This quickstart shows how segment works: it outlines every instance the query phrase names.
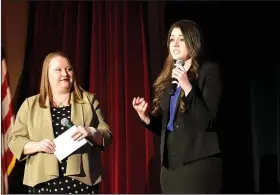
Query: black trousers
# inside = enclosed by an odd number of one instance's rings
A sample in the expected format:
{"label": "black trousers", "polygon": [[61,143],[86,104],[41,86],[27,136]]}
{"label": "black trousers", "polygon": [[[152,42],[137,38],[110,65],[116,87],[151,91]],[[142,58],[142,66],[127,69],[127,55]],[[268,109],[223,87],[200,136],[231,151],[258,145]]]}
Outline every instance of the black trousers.
{"label": "black trousers", "polygon": [[210,156],[212,157],[207,157],[190,163],[186,165],[172,170],[168,169],[162,165],[160,178],[161,186],[163,193],[213,193],[211,194],[217,193],[221,193],[222,185],[222,159],[218,156]]}

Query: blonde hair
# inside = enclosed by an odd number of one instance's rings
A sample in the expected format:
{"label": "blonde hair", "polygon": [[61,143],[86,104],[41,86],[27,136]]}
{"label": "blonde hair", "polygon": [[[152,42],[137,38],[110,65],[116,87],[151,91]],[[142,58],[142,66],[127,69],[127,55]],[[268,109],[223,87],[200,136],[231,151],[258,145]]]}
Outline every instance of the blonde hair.
{"label": "blonde hair", "polygon": [[[153,100],[152,105],[153,109],[152,114],[157,115],[159,114],[160,104],[160,100],[164,91],[168,85],[170,85],[172,77],[171,78],[174,61],[170,53],[169,44],[170,46],[170,38],[173,28],[179,28],[182,32],[186,46],[188,50],[190,58],[192,58],[192,63],[190,68],[188,72],[188,76],[189,80],[197,79],[198,75],[198,67],[199,69],[198,59],[201,51],[202,43],[200,32],[197,24],[192,21],[188,20],[180,20],[171,25],[168,34],[167,42],[167,46],[169,54],[166,59],[164,67],[160,74],[154,83],[153,87],[155,91]],[[186,110],[185,105],[181,98],[179,105],[181,111],[183,112]],[[184,92],[185,91],[181,90],[180,97],[184,97]]]}
{"label": "blonde hair", "polygon": [[[56,57],[59,56],[65,58],[70,66],[73,68],[73,66],[72,65],[69,58],[64,53],[60,52],[52,52],[46,56],[44,61],[43,63],[41,81],[40,86],[39,103],[40,107],[46,108],[46,100],[47,96],[49,97],[50,105],[54,105],[53,99],[53,95],[51,89],[48,77],[49,65],[51,60]],[[82,89],[79,87],[75,78],[75,74],[74,69],[73,70],[73,86],[71,90],[71,92],[74,92],[74,101],[82,101]]]}

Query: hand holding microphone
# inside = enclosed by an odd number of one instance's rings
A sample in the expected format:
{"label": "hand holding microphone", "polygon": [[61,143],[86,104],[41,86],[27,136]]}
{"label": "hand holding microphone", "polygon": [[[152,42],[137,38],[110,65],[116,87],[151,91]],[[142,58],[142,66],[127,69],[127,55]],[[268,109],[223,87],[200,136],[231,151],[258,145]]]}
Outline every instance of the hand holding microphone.
{"label": "hand holding microphone", "polygon": [[[92,136],[96,131],[93,127],[92,129],[88,127],[86,127],[78,126],[76,131],[72,136],[73,140],[76,141],[76,140],[79,141],[83,139],[84,138],[86,139],[89,144],[93,146],[93,145],[87,138],[88,136]],[[73,124],[73,123],[66,118],[63,118],[61,121],[61,125],[65,127],[70,128],[76,125]]]}
{"label": "hand holding microphone", "polygon": [[175,74],[174,75],[174,70],[181,65],[181,68],[184,64],[184,60],[177,60],[175,64],[174,63],[174,68],[172,72],[172,83],[170,95],[172,96],[174,95],[178,85],[178,81],[177,74],[179,73]]}
{"label": "hand holding microphone", "polygon": [[191,88],[191,84],[190,83],[187,75],[187,71],[188,71],[191,65],[192,60],[191,58],[185,62],[182,60],[177,60],[175,66],[174,64],[175,68],[172,71],[172,78],[173,78],[172,82],[172,86],[171,90],[170,95],[174,95],[178,85],[178,83],[185,92],[189,92]]}

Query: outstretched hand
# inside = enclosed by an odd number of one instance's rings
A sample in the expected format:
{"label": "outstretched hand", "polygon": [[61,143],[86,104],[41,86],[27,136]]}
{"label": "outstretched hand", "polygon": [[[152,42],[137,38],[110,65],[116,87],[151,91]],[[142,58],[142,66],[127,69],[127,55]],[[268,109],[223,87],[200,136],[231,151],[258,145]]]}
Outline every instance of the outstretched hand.
{"label": "outstretched hand", "polygon": [[151,123],[150,122],[150,119],[147,111],[148,103],[143,99],[145,98],[134,97],[132,103],[133,108],[135,109],[142,121],[143,121],[147,124]]}

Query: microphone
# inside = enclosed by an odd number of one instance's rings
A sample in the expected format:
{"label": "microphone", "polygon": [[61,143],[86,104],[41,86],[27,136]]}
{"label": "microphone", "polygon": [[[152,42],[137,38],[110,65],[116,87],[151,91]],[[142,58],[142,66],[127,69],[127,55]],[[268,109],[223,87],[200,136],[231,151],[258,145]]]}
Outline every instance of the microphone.
{"label": "microphone", "polygon": [[[174,78],[172,78],[172,84],[170,94],[172,97],[174,95],[177,88],[178,82],[178,80]],[[177,60],[175,65],[174,63],[174,68],[176,68],[176,64],[179,65],[180,65],[184,66],[184,62],[185,64],[184,60]]]}
{"label": "microphone", "polygon": [[[61,125],[70,129],[70,128],[74,126],[74,125],[71,121],[66,118],[62,118],[61,121]],[[90,141],[86,138],[85,138],[88,143],[92,146],[94,145],[90,142],[92,141]]]}
{"label": "microphone", "polygon": [[66,118],[62,118],[64,119],[61,119],[61,125],[65,127],[70,128],[73,126],[74,126],[74,124]]}

